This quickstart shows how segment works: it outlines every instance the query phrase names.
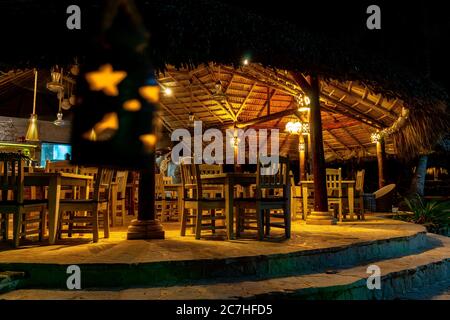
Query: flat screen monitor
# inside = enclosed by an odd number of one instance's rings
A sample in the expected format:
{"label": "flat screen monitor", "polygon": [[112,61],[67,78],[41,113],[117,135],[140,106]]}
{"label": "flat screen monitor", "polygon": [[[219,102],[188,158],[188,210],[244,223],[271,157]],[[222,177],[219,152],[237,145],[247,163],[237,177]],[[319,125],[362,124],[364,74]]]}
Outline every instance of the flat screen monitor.
{"label": "flat screen monitor", "polygon": [[66,160],[66,156],[67,154],[71,157],[72,154],[71,145],[68,144],[56,143],[43,142],[41,145],[41,154],[40,165],[45,168],[46,161],[49,160],[51,161]]}

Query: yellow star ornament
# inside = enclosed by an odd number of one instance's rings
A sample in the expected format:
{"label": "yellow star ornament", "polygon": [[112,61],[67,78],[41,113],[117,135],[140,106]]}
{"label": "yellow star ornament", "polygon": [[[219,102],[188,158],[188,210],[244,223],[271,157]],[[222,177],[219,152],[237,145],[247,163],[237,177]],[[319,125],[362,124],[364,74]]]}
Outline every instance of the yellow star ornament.
{"label": "yellow star ornament", "polygon": [[86,73],[85,77],[89,85],[91,90],[98,91],[102,90],[105,95],[112,96],[117,96],[119,93],[117,86],[128,74],[124,71],[114,71],[111,64],[107,64],[101,66],[98,71],[94,71]]}

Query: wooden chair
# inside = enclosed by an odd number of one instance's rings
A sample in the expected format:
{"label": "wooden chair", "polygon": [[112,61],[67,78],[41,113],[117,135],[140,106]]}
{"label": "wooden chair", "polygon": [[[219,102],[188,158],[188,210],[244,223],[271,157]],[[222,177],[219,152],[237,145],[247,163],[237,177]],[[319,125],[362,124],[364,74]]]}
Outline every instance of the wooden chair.
{"label": "wooden chair", "polygon": [[364,202],[363,198],[364,188],[364,184],[365,170],[363,169],[358,171],[357,172],[355,186],[355,200],[357,200],[357,214],[359,219],[363,220],[365,219],[364,212]]}
{"label": "wooden chair", "polygon": [[[103,222],[104,236],[105,238],[109,238],[109,233],[110,229],[109,222],[108,206],[110,197],[110,188],[114,172],[112,169],[100,168],[97,173],[94,185],[93,195],[93,199],[80,199],[60,200],[59,218],[60,224],[58,230],[59,239],[62,233],[72,234],[73,233],[81,234],[88,233],[93,233],[93,242],[98,242],[99,236],[99,222]],[[73,214],[67,215],[63,214],[66,212],[73,212]],[[68,225],[68,229],[64,229],[64,224]],[[85,211],[89,214],[84,214]]]}
{"label": "wooden chair", "polygon": [[[42,241],[45,234],[47,201],[45,200],[24,200],[24,161],[19,155],[11,154],[0,155],[0,184],[2,200],[0,202],[0,233],[4,241],[8,239],[9,215],[13,214],[13,247],[19,246],[20,239],[24,239],[29,235],[38,235],[40,241]],[[12,200],[8,200],[8,191],[12,191]],[[38,213],[38,215],[33,215],[33,213]],[[31,225],[32,229],[27,229]]]}
{"label": "wooden chair", "polygon": [[96,167],[81,167],[83,166],[79,167],[78,172],[79,174],[84,175],[92,176],[94,178],[93,179],[88,181],[89,195],[90,199],[93,195],[93,193],[94,187],[98,172],[98,168]]}
{"label": "wooden chair", "polygon": [[342,179],[341,168],[337,169],[327,168],[326,171],[326,180],[328,200],[328,206],[332,206],[336,204],[338,205],[338,213],[339,221],[342,222],[343,216],[343,200]]}
{"label": "wooden chair", "polygon": [[171,197],[170,193],[166,192],[164,188],[164,180],[168,181],[168,178],[172,181],[171,177],[165,177],[163,174],[155,174],[155,203],[156,217],[161,221],[169,221],[171,216],[171,210],[174,204],[176,205],[177,199]]}
{"label": "wooden chair", "polygon": [[[225,225],[219,226],[215,225],[217,220],[225,220],[226,216],[223,214],[216,214],[216,209],[225,209],[225,198],[205,198],[203,192],[203,185],[201,180],[200,167],[198,164],[194,164],[192,157],[189,164],[187,159],[183,158],[181,161],[184,209],[182,213],[181,222],[181,228],[180,232],[181,236],[185,236],[187,227],[194,227],[196,239],[200,239],[203,230],[211,230],[213,234],[219,229],[226,229]],[[203,211],[208,211],[208,215],[204,215]]]}
{"label": "wooden chair", "polygon": [[[256,193],[255,198],[241,198],[235,199],[238,215],[237,237],[239,237],[241,232],[246,229],[253,230],[257,230],[257,238],[261,240],[270,235],[270,231],[272,227],[284,229],[285,239],[290,238],[291,232],[291,198],[290,194],[291,188],[291,183],[289,175],[289,160],[285,157],[279,157],[278,163],[268,164],[263,165],[259,160],[257,167]],[[248,209],[255,212],[245,212]]]}
{"label": "wooden chair", "polygon": [[291,219],[295,219],[299,216],[301,216],[303,220],[305,218],[304,210],[302,210],[302,204],[301,187],[296,185],[292,171],[290,171],[290,175],[291,193],[290,191],[291,199]]}
{"label": "wooden chair", "polygon": [[[50,173],[60,172],[73,173],[77,174],[79,169],[77,165],[72,165],[69,160],[57,161],[53,161],[46,160],[45,172],[52,172]],[[61,198],[64,199],[73,199],[77,197],[78,197],[77,191],[77,187],[69,187],[63,186],[61,189]]]}
{"label": "wooden chair", "polygon": [[[224,193],[223,186],[221,185],[203,185],[203,193],[208,195],[208,197],[213,198],[218,197],[216,196],[223,197]],[[202,175],[215,174],[219,174],[223,172],[222,165],[218,164],[211,164],[213,165],[205,164],[200,164],[200,174]]]}
{"label": "wooden chair", "polygon": [[127,178],[126,193],[125,206],[126,204],[126,210],[129,216],[134,216],[136,215],[136,211],[138,207],[138,198],[139,178],[139,174],[138,172],[130,171]]}
{"label": "wooden chair", "polygon": [[125,223],[126,213],[126,208],[125,204],[127,180],[128,176],[128,171],[116,171],[115,178],[114,176],[114,181],[111,185],[111,203],[110,207],[111,219],[111,226],[115,226],[117,217],[121,217],[121,223],[122,227]]}
{"label": "wooden chair", "polygon": [[168,216],[169,221],[174,219],[178,221],[178,216],[180,208],[178,208],[179,204],[179,199],[177,198],[182,196],[183,195],[178,195],[177,192],[171,191],[167,191],[165,187],[167,185],[173,184],[173,180],[172,177],[164,177],[163,175],[163,179],[164,191],[166,195],[166,204]]}

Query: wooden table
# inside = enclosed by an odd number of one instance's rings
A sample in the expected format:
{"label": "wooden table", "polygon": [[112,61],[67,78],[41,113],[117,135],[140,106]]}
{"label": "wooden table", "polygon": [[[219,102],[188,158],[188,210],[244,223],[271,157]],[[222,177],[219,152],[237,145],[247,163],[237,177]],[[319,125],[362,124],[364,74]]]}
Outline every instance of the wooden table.
{"label": "wooden table", "polygon": [[54,173],[37,172],[33,173],[26,173],[24,177],[24,182],[25,186],[42,186],[40,187],[48,186],[48,203],[49,225],[49,244],[55,244],[58,222],[59,203],[60,201],[61,186],[73,186],[80,187],[80,195],[86,199],[89,197],[89,181],[93,180],[92,176],[69,173],[61,172]]}
{"label": "wooden table", "polygon": [[226,222],[227,226],[227,235],[228,239],[234,239],[233,222],[234,224],[234,186],[239,185],[246,187],[256,183],[256,173],[221,173],[219,174],[215,174],[201,175],[201,179],[203,184],[215,185],[224,185],[225,201]]}
{"label": "wooden table", "polygon": [[[355,180],[342,180],[342,185],[347,188],[348,196],[349,210],[349,214],[352,220],[354,217],[354,192]],[[300,183],[302,187],[303,209],[304,211],[305,209],[305,218],[306,216],[306,211],[308,207],[308,186],[310,189],[313,184],[314,184],[314,180],[302,180],[304,181],[300,181]]]}

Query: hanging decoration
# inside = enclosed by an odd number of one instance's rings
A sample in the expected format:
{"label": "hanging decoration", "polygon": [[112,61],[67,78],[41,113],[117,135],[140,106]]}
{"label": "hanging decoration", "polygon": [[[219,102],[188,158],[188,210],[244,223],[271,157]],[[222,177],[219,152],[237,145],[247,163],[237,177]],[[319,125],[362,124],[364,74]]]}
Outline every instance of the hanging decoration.
{"label": "hanging decoration", "polygon": [[[101,32],[94,39],[90,54],[86,56],[84,64],[80,66],[80,72],[77,84],[77,103],[73,108],[74,115],[72,129],[73,162],[88,165],[100,165],[139,170],[150,170],[154,155],[159,129],[159,124],[157,115],[160,92],[160,87],[155,78],[155,73],[148,58],[148,35],[135,11],[111,9],[106,9]],[[116,1],[110,4],[115,5],[121,3]]]}
{"label": "hanging decoration", "polygon": [[33,108],[33,112],[30,117],[28,126],[25,138],[26,141],[39,141],[38,128],[38,122],[36,112],[36,102],[37,88],[38,72],[35,68],[34,72],[35,76],[34,87]]}
{"label": "hanging decoration", "polygon": [[371,139],[372,143],[375,143],[379,141],[384,138],[386,138],[391,135],[397,132],[405,125],[407,120],[409,117],[409,109],[402,107],[401,113],[400,115],[394,123],[389,127],[371,134]]}

